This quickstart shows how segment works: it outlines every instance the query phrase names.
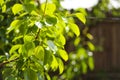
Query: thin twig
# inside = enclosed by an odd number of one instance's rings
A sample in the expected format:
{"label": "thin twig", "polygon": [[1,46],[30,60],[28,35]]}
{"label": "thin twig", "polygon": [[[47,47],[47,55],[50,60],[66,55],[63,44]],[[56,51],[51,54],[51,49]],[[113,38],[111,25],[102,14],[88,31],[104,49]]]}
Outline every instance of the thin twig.
{"label": "thin twig", "polygon": [[[45,12],[47,7],[47,4],[48,0],[46,0],[44,9],[42,18],[40,19],[43,20],[45,16]],[[36,35],[35,39],[37,39],[40,32],[40,27]]]}
{"label": "thin twig", "polygon": [[16,58],[12,60],[8,61],[7,61],[0,63],[0,68],[7,64],[15,61],[19,59],[19,57]]}

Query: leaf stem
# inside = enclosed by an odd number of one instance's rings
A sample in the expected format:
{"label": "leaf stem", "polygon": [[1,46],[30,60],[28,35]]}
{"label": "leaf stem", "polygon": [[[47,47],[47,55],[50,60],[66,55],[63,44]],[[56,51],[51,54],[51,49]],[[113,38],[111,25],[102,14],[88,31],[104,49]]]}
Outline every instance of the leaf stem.
{"label": "leaf stem", "polygon": [[[44,9],[43,14],[41,20],[43,20],[45,15],[46,7],[47,9],[47,4],[48,0],[46,0]],[[36,35],[35,39],[37,39],[40,32],[40,27]]]}
{"label": "leaf stem", "polygon": [[12,60],[8,61],[7,61],[0,63],[0,68],[7,64],[15,61],[19,59],[19,57],[16,58]]}

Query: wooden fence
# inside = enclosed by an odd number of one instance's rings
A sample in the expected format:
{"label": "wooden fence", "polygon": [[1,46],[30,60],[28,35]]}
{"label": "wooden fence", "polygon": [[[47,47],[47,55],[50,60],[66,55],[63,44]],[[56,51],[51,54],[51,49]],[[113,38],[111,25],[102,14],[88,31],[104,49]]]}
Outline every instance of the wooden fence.
{"label": "wooden fence", "polygon": [[93,42],[97,45],[99,45],[103,47],[103,51],[99,52],[95,52],[94,55],[95,64],[95,68],[94,70],[89,72],[88,74],[83,77],[83,80],[120,80],[120,22],[119,20],[117,21],[104,21],[100,22],[94,27],[92,27],[91,32],[92,33],[94,37],[94,41]]}

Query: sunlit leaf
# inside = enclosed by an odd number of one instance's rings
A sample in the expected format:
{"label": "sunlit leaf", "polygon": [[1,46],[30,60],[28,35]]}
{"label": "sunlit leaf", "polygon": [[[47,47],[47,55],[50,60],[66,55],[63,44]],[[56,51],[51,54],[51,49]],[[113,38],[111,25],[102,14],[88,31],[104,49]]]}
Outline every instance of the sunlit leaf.
{"label": "sunlit leaf", "polygon": [[33,36],[25,35],[24,38],[24,42],[32,42],[34,38]]}
{"label": "sunlit leaf", "polygon": [[9,60],[13,60],[18,58],[19,56],[19,54],[13,54],[9,59]]}
{"label": "sunlit leaf", "polygon": [[70,29],[74,32],[76,36],[79,36],[80,35],[80,31],[78,26],[77,25],[73,23],[69,23],[69,25]]}
{"label": "sunlit leaf", "polygon": [[51,79],[48,73],[45,73],[47,80],[51,80]]}
{"label": "sunlit leaf", "polygon": [[85,24],[86,23],[86,19],[84,15],[81,13],[76,13],[75,15],[79,20]]}
{"label": "sunlit leaf", "polygon": [[55,71],[58,67],[58,63],[56,57],[53,55],[52,54],[53,59],[51,65],[52,70]]}
{"label": "sunlit leaf", "polygon": [[25,51],[25,55],[28,56],[29,56],[33,55],[35,46],[36,45],[32,42],[28,42],[24,44]]}
{"label": "sunlit leaf", "polygon": [[3,13],[6,12],[6,5],[3,5],[2,10]]}
{"label": "sunlit leaf", "polygon": [[87,44],[90,50],[93,51],[95,50],[95,46],[90,42],[87,42]]}
{"label": "sunlit leaf", "polygon": [[44,48],[41,46],[37,46],[34,51],[34,55],[39,59],[42,61],[44,61]]}
{"label": "sunlit leaf", "polygon": [[12,11],[14,14],[15,15],[21,11],[23,10],[23,5],[21,4],[16,4],[12,7]]}
{"label": "sunlit leaf", "polygon": [[90,69],[93,70],[94,68],[94,62],[93,57],[90,56],[88,59],[88,64]]}
{"label": "sunlit leaf", "polygon": [[89,32],[86,36],[91,40],[93,39],[93,37]]}
{"label": "sunlit leaf", "polygon": [[60,56],[61,56],[63,60],[67,61],[68,59],[68,55],[66,51],[61,49],[59,49],[58,52]]}
{"label": "sunlit leaf", "polygon": [[10,52],[10,55],[12,53],[21,47],[21,44],[19,44],[12,46],[12,47],[9,52]]}
{"label": "sunlit leaf", "polygon": [[42,11],[46,13],[44,14],[50,15],[54,13],[56,9],[56,8],[55,4],[49,3],[45,4],[47,3],[43,3],[41,6]]}
{"label": "sunlit leaf", "polygon": [[13,20],[15,21],[11,21],[13,22],[11,23],[9,28],[7,28],[7,33],[9,33],[20,25],[19,23],[22,21],[19,20]]}
{"label": "sunlit leaf", "polygon": [[16,37],[11,41],[14,42],[19,39],[23,38],[23,36],[19,36],[17,37]]}
{"label": "sunlit leaf", "polygon": [[75,39],[74,44],[76,46],[78,46],[80,42],[80,37],[79,37]]}
{"label": "sunlit leaf", "polygon": [[85,74],[87,71],[87,63],[86,65],[85,61],[83,61],[81,62],[82,68],[82,72]]}
{"label": "sunlit leaf", "polygon": [[59,58],[57,58],[59,69],[59,73],[61,74],[62,73],[64,69],[64,65],[62,60]]}

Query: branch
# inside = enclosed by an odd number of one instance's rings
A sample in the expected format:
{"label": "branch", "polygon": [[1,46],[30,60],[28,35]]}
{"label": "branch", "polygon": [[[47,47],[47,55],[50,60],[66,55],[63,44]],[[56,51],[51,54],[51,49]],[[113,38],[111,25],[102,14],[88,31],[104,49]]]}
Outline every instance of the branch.
{"label": "branch", "polygon": [[7,61],[0,63],[0,68],[7,64],[15,61],[19,59],[19,57],[16,58],[12,60],[8,61]]}
{"label": "branch", "polygon": [[[46,0],[44,9],[42,18],[40,19],[43,20],[44,19],[45,13],[47,6],[47,4],[48,0]],[[35,39],[37,39],[40,32],[40,27],[36,35]],[[39,3],[39,5],[40,5],[40,4]]]}

